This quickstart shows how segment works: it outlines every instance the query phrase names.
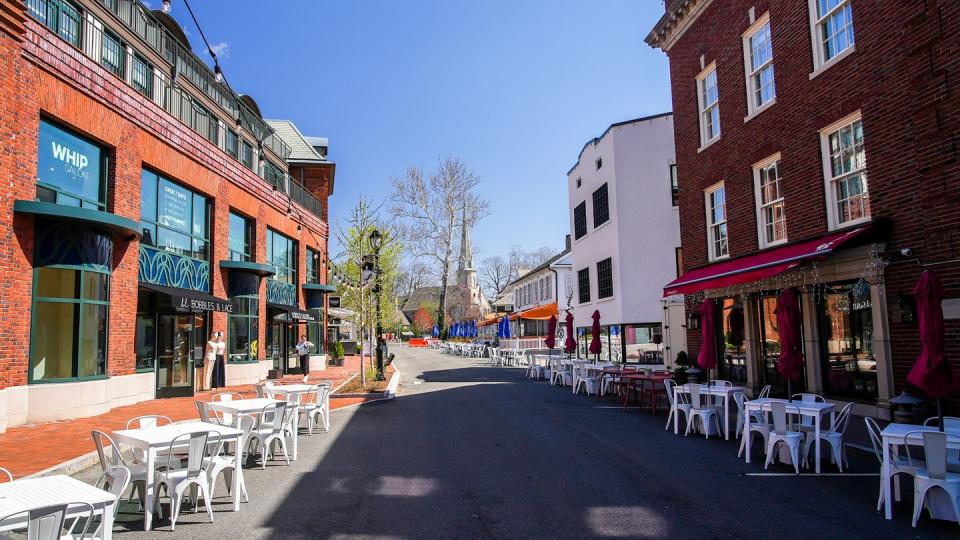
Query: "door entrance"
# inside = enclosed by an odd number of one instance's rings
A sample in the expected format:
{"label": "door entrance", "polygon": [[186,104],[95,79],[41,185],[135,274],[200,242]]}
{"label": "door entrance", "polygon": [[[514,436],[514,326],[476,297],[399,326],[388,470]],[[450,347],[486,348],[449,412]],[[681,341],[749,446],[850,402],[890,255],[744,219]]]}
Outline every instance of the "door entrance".
{"label": "door entrance", "polygon": [[268,318],[270,322],[267,327],[267,333],[266,337],[267,349],[273,364],[273,369],[277,370],[279,374],[301,373],[299,358],[295,348],[299,338],[297,331],[305,333],[305,329],[294,323],[273,320],[271,310],[268,309]]}
{"label": "door entrance", "polygon": [[194,333],[198,331],[202,332],[202,323],[198,329],[195,321],[201,317],[190,314],[159,314],[158,318],[157,331],[157,344],[156,393],[158,398],[184,396],[192,396],[194,387]]}

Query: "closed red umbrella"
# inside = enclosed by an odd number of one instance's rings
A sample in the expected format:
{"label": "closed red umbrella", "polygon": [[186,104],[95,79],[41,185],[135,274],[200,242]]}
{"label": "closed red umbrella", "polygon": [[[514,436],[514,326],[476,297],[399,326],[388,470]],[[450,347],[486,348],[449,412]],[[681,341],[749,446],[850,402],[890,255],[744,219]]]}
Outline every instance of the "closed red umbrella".
{"label": "closed red umbrella", "polygon": [[944,293],[940,279],[932,272],[924,270],[913,292],[916,298],[921,348],[921,353],[908,375],[907,381],[924,391],[928,396],[937,400],[938,414],[940,421],[940,429],[943,430],[942,400],[960,388],[960,381],[946,358],[944,339],[944,322],[941,304]]}
{"label": "closed red umbrella", "polygon": [[791,381],[797,379],[801,376],[803,361],[801,334],[801,316],[799,306],[799,299],[795,289],[789,288],[783,291],[778,299],[776,316],[779,331],[781,351],[778,366],[779,373],[788,381],[788,399],[792,399]]}
{"label": "closed red umbrella", "polygon": [[552,350],[556,344],[555,338],[557,322],[557,319],[555,315],[551,315],[548,324],[548,329],[547,336],[545,340],[545,344],[548,348]]}
{"label": "closed red umbrella", "polygon": [[565,319],[566,325],[566,336],[564,350],[567,354],[573,353],[576,349],[577,345],[574,332],[574,318],[572,313],[568,312]]}
{"label": "closed red umbrella", "polygon": [[707,371],[709,380],[709,370],[716,367],[718,354],[716,330],[717,326],[715,318],[716,314],[716,304],[712,298],[706,298],[702,303],[700,308],[702,336],[702,341],[697,360],[697,365],[703,370]]}
{"label": "closed red umbrella", "polygon": [[598,310],[595,310],[592,316],[593,322],[591,331],[592,333],[592,338],[589,347],[589,352],[597,356],[597,360],[602,349],[602,346],[600,336],[600,314]]}

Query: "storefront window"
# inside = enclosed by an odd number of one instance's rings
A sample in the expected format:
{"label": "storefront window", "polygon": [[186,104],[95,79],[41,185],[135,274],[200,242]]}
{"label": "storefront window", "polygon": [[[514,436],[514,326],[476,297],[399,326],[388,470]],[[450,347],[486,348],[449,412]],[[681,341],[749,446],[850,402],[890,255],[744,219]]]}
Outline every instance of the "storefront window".
{"label": "storefront window", "polygon": [[863,281],[856,284],[828,285],[826,291],[818,303],[820,324],[820,342],[822,353],[822,376],[825,393],[831,397],[851,398],[871,401],[878,399],[877,378],[877,363],[873,353],[872,304],[869,285]]}
{"label": "storefront window", "polygon": [[44,382],[105,376],[107,372],[107,327],[109,311],[109,274],[83,269],[56,267],[39,267],[34,270],[33,328],[31,333],[30,382]]}
{"label": "storefront window", "polygon": [[721,327],[718,337],[720,344],[721,357],[718,364],[719,378],[723,380],[742,382],[747,382],[746,354],[744,345],[745,339],[745,324],[743,307],[739,300],[728,298],[717,301],[722,307],[719,323]]}
{"label": "storefront window", "polygon": [[[777,323],[776,312],[778,297],[772,294],[756,297],[759,304],[759,331],[762,366],[761,376],[764,384],[770,384],[776,393],[783,395],[787,388],[786,382],[777,369],[781,350],[780,345],[780,335]],[[804,391],[806,386],[806,368],[804,364],[800,379],[791,381],[791,389],[793,393]],[[803,340],[803,331],[801,327],[801,343]]]}
{"label": "storefront window", "polygon": [[292,239],[270,229],[267,230],[267,263],[276,268],[276,274],[272,279],[285,283],[296,285],[297,281],[296,258],[296,242]]}
{"label": "storefront window", "polygon": [[311,351],[312,354],[323,354],[325,349],[323,329],[323,310],[320,308],[315,308],[308,310],[317,322],[307,323],[307,337],[309,341],[315,344],[315,346]]}
{"label": "storefront window", "polygon": [[320,283],[320,263],[321,261],[319,252],[309,247],[306,250],[306,283],[316,284]]}
{"label": "storefront window", "polygon": [[259,301],[257,296],[238,296],[233,298],[237,308],[229,316],[229,326],[228,330],[229,342],[229,360],[233,362],[256,361],[258,352],[259,320]]}
{"label": "storefront window", "polygon": [[649,324],[640,324],[624,325],[623,340],[626,353],[626,362],[630,363],[651,364],[663,364],[662,337],[662,328],[661,323],[651,323]]}
{"label": "storefront window", "polygon": [[105,170],[106,152],[99,146],[45,120],[41,120],[39,134],[37,185],[37,200],[71,206],[101,210],[105,209],[106,193]]}
{"label": "storefront window", "polygon": [[252,252],[251,248],[253,237],[253,221],[231,211],[229,217],[229,259],[235,261],[250,261],[252,258]]}
{"label": "storefront window", "polygon": [[208,247],[209,243],[208,205],[207,198],[168,180],[144,168],[141,180],[141,222],[142,236],[141,243],[182,256],[205,261],[209,259]]}
{"label": "storefront window", "polygon": [[[620,338],[620,325],[612,326],[600,326],[600,336],[601,350],[599,357],[601,361],[607,361],[622,362],[622,354]],[[578,329],[578,357],[594,359],[594,355],[589,352],[589,347],[592,340],[592,327],[583,327]],[[615,340],[616,346],[612,346]]]}

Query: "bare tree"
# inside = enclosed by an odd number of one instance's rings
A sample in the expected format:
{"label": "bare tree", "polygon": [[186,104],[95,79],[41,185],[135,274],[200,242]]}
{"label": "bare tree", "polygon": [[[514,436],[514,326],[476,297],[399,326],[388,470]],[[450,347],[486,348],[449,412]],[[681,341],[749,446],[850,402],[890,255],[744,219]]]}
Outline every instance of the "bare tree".
{"label": "bare tree", "polygon": [[438,311],[436,319],[441,327],[445,326],[446,298],[458,228],[464,225],[471,226],[488,214],[490,204],[476,193],[481,179],[470,171],[458,157],[448,157],[439,163],[437,171],[426,178],[421,169],[409,167],[404,177],[393,179],[393,213],[399,223],[399,230],[411,256],[429,258],[437,263],[440,268],[441,287]]}
{"label": "bare tree", "polygon": [[486,290],[487,297],[493,300],[497,299],[508,284],[514,279],[508,259],[501,255],[497,255],[483,259],[479,273],[481,284]]}
{"label": "bare tree", "polygon": [[[417,289],[421,287],[434,284],[436,281],[436,272],[428,263],[421,259],[413,259],[403,263],[396,275],[397,281],[394,287],[398,297],[404,299],[408,298]],[[431,317],[436,316],[433,313]]]}
{"label": "bare tree", "polygon": [[525,250],[519,246],[513,246],[510,251],[507,258],[508,268],[511,276],[510,281],[517,279],[522,271],[527,271],[541,265],[555,255],[557,251],[551,247],[543,246],[534,250],[530,251]]}

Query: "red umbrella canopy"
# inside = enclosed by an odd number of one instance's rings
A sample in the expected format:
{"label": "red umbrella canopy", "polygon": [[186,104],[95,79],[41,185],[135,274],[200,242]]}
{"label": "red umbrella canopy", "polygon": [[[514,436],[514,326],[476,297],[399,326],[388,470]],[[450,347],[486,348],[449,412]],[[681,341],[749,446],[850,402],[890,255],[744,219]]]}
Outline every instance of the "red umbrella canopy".
{"label": "red umbrella canopy", "polygon": [[921,389],[931,398],[944,398],[960,388],[960,381],[946,358],[944,340],[944,322],[941,304],[944,293],[940,280],[933,272],[924,271],[913,292],[916,298],[921,346],[921,353],[907,377],[908,382]]}
{"label": "red umbrella canopy", "polygon": [[573,353],[576,349],[577,344],[574,335],[574,318],[572,314],[568,312],[565,319],[566,325],[566,337],[564,349],[565,353]]}
{"label": "red umbrella canopy", "polygon": [[776,317],[779,330],[781,350],[778,367],[778,371],[786,380],[794,380],[800,377],[803,364],[802,344],[800,339],[801,331],[801,316],[799,308],[799,299],[795,290],[791,288],[783,291],[778,300]]}
{"label": "red umbrella canopy", "polygon": [[589,347],[589,352],[592,354],[600,354],[602,347],[600,337],[600,314],[598,310],[595,310],[592,316],[593,322],[591,331],[592,333],[592,338]]}
{"label": "red umbrella canopy", "polygon": [[700,308],[702,336],[702,341],[697,360],[697,364],[700,369],[707,370],[712,369],[716,367],[718,355],[716,333],[717,324],[715,319],[717,311],[715,301],[711,298],[706,298],[702,303]]}
{"label": "red umbrella canopy", "polygon": [[556,345],[555,334],[556,336],[557,318],[555,315],[551,315],[548,323],[548,327],[547,336],[545,340],[545,344],[549,349],[553,349]]}

